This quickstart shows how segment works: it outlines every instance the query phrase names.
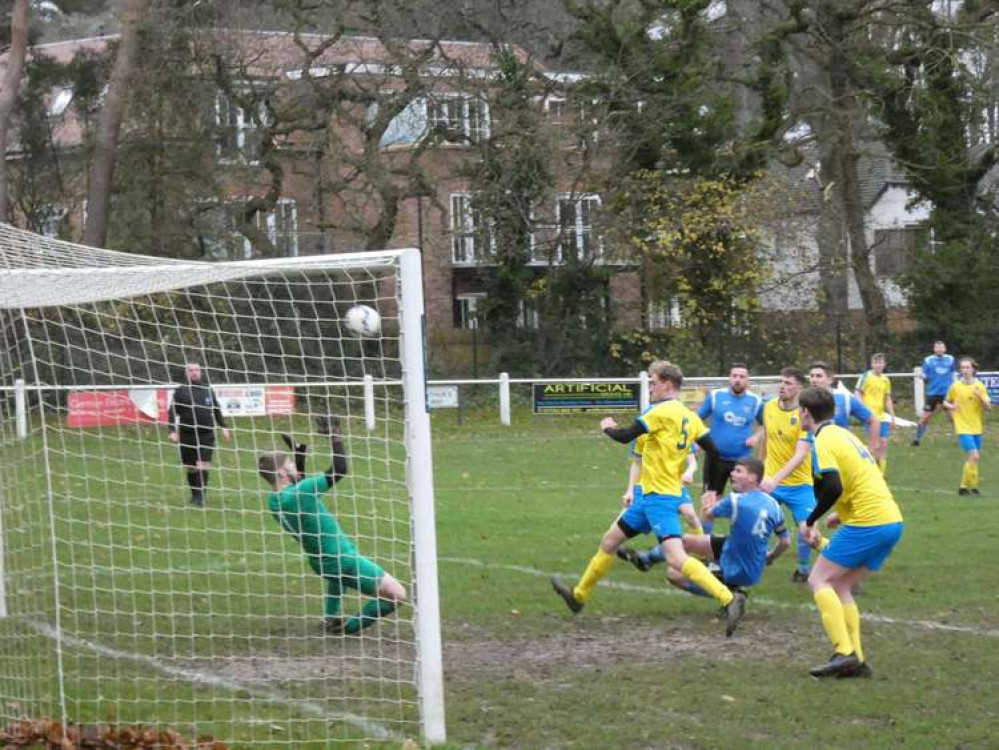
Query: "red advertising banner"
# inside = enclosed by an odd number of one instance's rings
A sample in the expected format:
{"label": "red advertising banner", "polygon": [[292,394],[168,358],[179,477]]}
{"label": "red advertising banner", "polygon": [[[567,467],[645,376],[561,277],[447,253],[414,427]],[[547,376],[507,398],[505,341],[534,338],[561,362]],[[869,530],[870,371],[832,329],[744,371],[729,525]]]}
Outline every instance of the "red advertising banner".
{"label": "red advertising banner", "polygon": [[167,422],[169,390],[163,389],[133,389],[127,390],[74,392],[69,394],[67,427],[93,427],[136,423]]}
{"label": "red advertising banner", "polygon": [[268,415],[290,415],[294,413],[295,403],[294,386],[271,386],[266,388],[266,410]]}
{"label": "red advertising banner", "polygon": [[[68,398],[67,427],[91,427],[138,423],[167,422],[172,389],[161,388],[138,388],[117,390],[72,392]],[[294,386],[238,387],[221,387],[215,390],[225,416],[245,416],[290,415],[294,413],[295,399]]]}

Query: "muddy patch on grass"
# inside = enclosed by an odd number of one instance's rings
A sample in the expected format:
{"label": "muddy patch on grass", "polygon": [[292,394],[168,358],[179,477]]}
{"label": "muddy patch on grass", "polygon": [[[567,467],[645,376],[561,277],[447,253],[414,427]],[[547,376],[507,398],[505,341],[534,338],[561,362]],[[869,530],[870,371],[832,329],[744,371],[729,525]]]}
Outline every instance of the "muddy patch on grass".
{"label": "muddy patch on grass", "polygon": [[772,661],[774,653],[811,652],[817,647],[814,628],[784,624],[775,629],[771,624],[743,627],[731,639],[724,637],[724,622],[715,619],[708,623],[655,623],[617,618],[573,622],[559,621],[553,624],[553,632],[522,637],[498,638],[486,629],[464,628],[460,639],[447,639],[444,648],[445,671],[449,679],[481,680],[486,677],[516,676],[522,672],[538,679],[577,669],[617,668],[630,663],[646,665],[665,664],[691,658],[720,662],[737,661]]}

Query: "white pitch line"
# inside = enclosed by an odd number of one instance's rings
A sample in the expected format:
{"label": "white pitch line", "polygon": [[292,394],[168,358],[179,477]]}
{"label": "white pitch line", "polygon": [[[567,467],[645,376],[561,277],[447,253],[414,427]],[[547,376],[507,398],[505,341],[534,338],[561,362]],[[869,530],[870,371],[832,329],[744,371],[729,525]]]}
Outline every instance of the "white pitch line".
{"label": "white pitch line", "polygon": [[27,624],[41,634],[63,644],[91,651],[102,656],[139,663],[169,676],[179,678],[192,683],[222,688],[235,692],[246,692],[257,698],[273,704],[287,706],[330,722],[344,722],[377,739],[403,741],[403,736],[381,725],[352,714],[331,714],[320,704],[310,701],[293,699],[272,691],[259,688],[204,672],[167,665],[150,656],[123,651],[63,633],[61,639],[56,629],[46,623],[27,622]]}
{"label": "white pitch line", "polygon": [[[867,613],[860,615],[862,619],[870,622],[907,627],[915,627],[931,630],[967,634],[990,637],[999,637],[999,630],[958,625],[952,625],[929,620],[912,620]],[[439,562],[465,565],[487,569],[512,571],[536,577],[550,578],[555,575],[563,576],[567,574],[548,572],[526,566],[487,563],[476,559],[448,557],[440,557]],[[661,588],[632,584],[610,580],[604,580],[598,585],[629,592],[671,596],[692,596],[664,584]],[[787,609],[796,609],[815,612],[815,607],[809,604],[794,604],[761,597],[753,596],[750,602],[758,602],[763,605]]]}

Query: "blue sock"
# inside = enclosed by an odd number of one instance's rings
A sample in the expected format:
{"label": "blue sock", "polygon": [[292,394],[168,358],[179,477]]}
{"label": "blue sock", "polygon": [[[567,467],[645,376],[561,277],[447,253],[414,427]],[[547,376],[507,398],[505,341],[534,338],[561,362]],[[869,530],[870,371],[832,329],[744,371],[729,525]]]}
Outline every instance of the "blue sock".
{"label": "blue sock", "polygon": [[802,534],[799,532],[797,540],[798,570],[803,573],[809,572],[810,566],[810,562],[811,550]]}
{"label": "blue sock", "polygon": [[920,424],[917,428],[915,439],[917,442],[922,440],[928,430],[928,424]]}
{"label": "blue sock", "polygon": [[690,593],[699,596],[703,597],[710,598],[710,595],[703,589],[697,585],[689,581],[683,588]]}
{"label": "blue sock", "polygon": [[709,535],[713,533],[714,522],[712,521],[704,520],[702,517],[701,522],[704,533]]}
{"label": "blue sock", "polygon": [[664,563],[666,558],[661,546],[659,545],[652,547],[644,553],[640,553],[643,560],[650,566],[660,563]]}

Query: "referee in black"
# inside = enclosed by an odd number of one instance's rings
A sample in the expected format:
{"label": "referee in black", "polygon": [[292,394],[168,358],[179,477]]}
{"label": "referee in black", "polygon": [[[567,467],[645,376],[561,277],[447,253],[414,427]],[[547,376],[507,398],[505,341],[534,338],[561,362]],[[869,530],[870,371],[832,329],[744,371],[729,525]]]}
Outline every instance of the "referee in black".
{"label": "referee in black", "polygon": [[204,380],[201,364],[190,362],[185,365],[186,384],[177,387],[169,410],[168,421],[171,441],[179,444],[181,460],[187,475],[187,480],[191,493],[191,503],[198,507],[204,507],[210,465],[215,447],[215,434],[217,426],[222,428],[223,437],[227,442],[230,438],[230,431],[226,426],[219,402],[211,387]]}

